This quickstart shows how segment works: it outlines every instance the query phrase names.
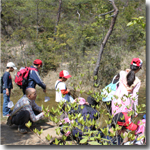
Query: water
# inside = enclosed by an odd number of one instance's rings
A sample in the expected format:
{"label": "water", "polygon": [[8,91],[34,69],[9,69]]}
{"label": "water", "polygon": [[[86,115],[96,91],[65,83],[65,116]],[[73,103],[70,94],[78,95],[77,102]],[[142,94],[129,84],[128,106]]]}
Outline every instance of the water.
{"label": "water", "polygon": [[[37,89],[37,96],[36,101],[35,101],[38,106],[44,105],[45,109],[48,105],[50,110],[52,107],[57,108],[57,104],[59,103],[55,102],[55,90],[47,90],[46,95],[45,94],[42,89]],[[15,105],[18,100],[23,96],[22,90],[20,89],[18,90],[13,90],[11,95],[10,100],[13,101],[14,105]],[[3,94],[1,94],[1,112],[2,114],[3,99]],[[50,98],[51,99],[47,102],[44,102],[46,96]],[[87,95],[85,93],[80,96],[84,97],[86,99],[87,99]]]}
{"label": "water", "polygon": [[[52,107],[57,108],[57,102],[55,102],[55,90],[47,90],[47,95],[45,95],[45,94],[42,89],[38,89],[37,92],[37,96],[36,101],[37,105],[40,105],[38,106],[44,105],[44,107],[50,106],[49,107],[50,110]],[[22,91],[20,88],[19,90],[15,90],[13,91],[10,99],[11,99],[12,102],[13,100],[14,106],[18,100],[23,96]],[[146,104],[146,89],[144,88],[140,88],[139,95],[139,101],[138,99],[139,104]],[[139,114],[137,118],[133,120],[136,122],[140,119],[142,118],[143,114]],[[1,96],[1,113],[2,113],[3,97],[2,93]],[[83,97],[87,100],[88,95],[85,93],[84,93],[80,96]],[[45,96],[47,96],[50,98],[50,101],[46,102],[44,102],[45,98]],[[79,93],[74,94],[78,96],[79,96]],[[143,110],[145,109],[147,108],[143,108]]]}

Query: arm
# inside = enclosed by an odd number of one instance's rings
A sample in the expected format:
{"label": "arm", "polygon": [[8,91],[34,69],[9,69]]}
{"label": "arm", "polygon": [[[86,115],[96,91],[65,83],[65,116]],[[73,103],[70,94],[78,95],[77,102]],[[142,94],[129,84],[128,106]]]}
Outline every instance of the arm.
{"label": "arm", "polygon": [[61,92],[64,96],[65,95],[69,93],[70,91],[70,90],[66,88],[66,86],[64,82],[62,82],[58,84],[58,88]]}
{"label": "arm", "polygon": [[46,86],[41,79],[39,74],[38,71],[34,71],[32,70],[31,69],[32,75],[35,77],[33,78],[36,83],[37,84],[43,88],[45,91],[46,87]]}
{"label": "arm", "polygon": [[61,93],[64,95],[68,94],[70,91],[69,89],[65,90],[66,89],[62,90],[61,89]]}
{"label": "arm", "polygon": [[28,105],[23,108],[28,111],[30,114],[30,119],[34,122],[35,122],[43,118],[44,116],[44,112],[39,113],[41,114],[35,115],[32,109],[31,105]]}
{"label": "arm", "polygon": [[133,101],[133,106],[135,111],[136,117],[138,114],[136,112],[137,109],[136,108],[138,104],[138,96],[137,91],[138,93],[141,85],[141,82],[138,82],[140,83],[136,83],[138,84],[134,87],[132,95],[132,98],[135,98],[135,101]]}
{"label": "arm", "polygon": [[9,73],[5,73],[3,77],[3,80],[4,86],[6,90],[6,95],[10,96],[9,95],[8,85],[9,79]]}
{"label": "arm", "polygon": [[35,110],[39,112],[42,112],[42,108],[35,103],[35,100],[32,100],[32,104],[33,110]]}

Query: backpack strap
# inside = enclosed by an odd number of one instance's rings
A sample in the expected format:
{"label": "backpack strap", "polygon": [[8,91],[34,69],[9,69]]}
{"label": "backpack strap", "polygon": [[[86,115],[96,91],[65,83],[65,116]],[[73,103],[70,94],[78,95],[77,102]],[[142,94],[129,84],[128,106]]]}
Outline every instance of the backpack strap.
{"label": "backpack strap", "polygon": [[23,105],[11,114],[10,115],[7,120],[7,125],[11,126],[12,124],[12,117],[22,108],[27,105],[30,105],[26,103],[26,104]]}
{"label": "backpack strap", "polygon": [[[117,76],[116,74],[113,78],[112,83],[112,85],[114,81]],[[117,85],[119,83],[119,79],[115,84]]]}
{"label": "backpack strap", "polygon": [[38,71],[38,69],[36,68],[26,67],[30,70]]}
{"label": "backpack strap", "polygon": [[11,117],[15,115],[20,109],[27,105],[28,105],[30,104],[25,104],[23,105],[11,114]]}
{"label": "backpack strap", "polygon": [[38,69],[36,68],[26,67],[24,68],[28,68],[26,69],[30,72],[28,73],[26,79],[28,77],[31,70],[38,71]]}
{"label": "backpack strap", "polygon": [[55,89],[56,89],[59,83],[63,81],[60,81],[56,84]]}

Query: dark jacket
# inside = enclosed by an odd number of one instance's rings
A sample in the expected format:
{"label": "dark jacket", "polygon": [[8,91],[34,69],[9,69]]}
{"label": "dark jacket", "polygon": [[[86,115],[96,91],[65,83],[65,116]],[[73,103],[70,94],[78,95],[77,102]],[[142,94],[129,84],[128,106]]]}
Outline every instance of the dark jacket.
{"label": "dark jacket", "polygon": [[[28,82],[28,86],[25,88],[35,88],[36,84],[37,84],[44,89],[46,89],[46,86],[41,79],[38,71],[32,70],[31,70],[29,74]],[[31,68],[36,68],[32,66],[31,66]]]}
{"label": "dark jacket", "polygon": [[3,89],[9,88],[7,89],[13,89],[12,79],[10,73],[6,71],[3,76]]}

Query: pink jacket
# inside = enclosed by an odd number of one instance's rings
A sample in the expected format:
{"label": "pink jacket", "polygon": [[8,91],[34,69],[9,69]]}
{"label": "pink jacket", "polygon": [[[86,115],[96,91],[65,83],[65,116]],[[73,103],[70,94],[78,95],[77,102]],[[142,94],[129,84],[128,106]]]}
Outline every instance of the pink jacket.
{"label": "pink jacket", "polygon": [[[120,112],[129,112],[133,110],[134,110],[136,115],[137,115],[136,111],[136,107],[138,104],[138,97],[137,92],[139,92],[139,87],[140,89],[141,84],[140,80],[136,77],[136,79],[132,86],[131,87],[127,87],[126,80],[126,76],[129,71],[127,70],[125,71],[121,71],[120,74],[120,81],[119,86],[114,95],[116,95],[118,98],[119,99],[115,98],[112,100],[112,114],[114,115]],[[128,98],[123,95],[130,95],[132,97]],[[135,98],[135,101],[132,100],[132,98]]]}

